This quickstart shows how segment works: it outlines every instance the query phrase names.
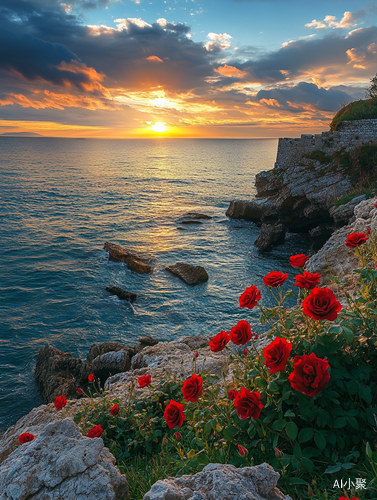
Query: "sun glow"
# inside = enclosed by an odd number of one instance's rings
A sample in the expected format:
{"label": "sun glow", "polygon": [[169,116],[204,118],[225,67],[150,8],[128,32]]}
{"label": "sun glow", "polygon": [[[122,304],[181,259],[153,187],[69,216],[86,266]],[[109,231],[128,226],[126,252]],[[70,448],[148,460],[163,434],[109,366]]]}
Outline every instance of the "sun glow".
{"label": "sun glow", "polygon": [[150,128],[155,132],[162,133],[166,131],[167,131],[168,128],[164,122],[157,122]]}

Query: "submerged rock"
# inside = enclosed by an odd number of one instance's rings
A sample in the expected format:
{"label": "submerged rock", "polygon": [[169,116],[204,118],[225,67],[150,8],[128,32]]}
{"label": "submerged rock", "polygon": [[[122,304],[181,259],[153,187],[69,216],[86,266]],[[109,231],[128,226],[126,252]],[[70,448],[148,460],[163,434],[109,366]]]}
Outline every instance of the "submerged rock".
{"label": "submerged rock", "polygon": [[137,294],[125,290],[117,286],[108,286],[105,290],[114,295],[116,295],[122,300],[126,300],[132,303],[137,300]]}
{"label": "submerged rock", "polygon": [[232,465],[216,464],[207,464],[200,473],[192,475],[187,475],[177,478],[172,477],[158,481],[154,484],[149,492],[144,495],[143,500],[216,500],[293,500],[288,496],[283,494],[276,486],[280,476],[272,467],[264,463],[254,467],[245,467],[239,469]]}
{"label": "submerged rock", "polygon": [[123,500],[128,492],[128,484],[125,476],[121,474],[115,464],[115,458],[104,445],[102,438],[89,438],[82,436],[72,419],[68,418],[49,424],[36,434],[34,440],[20,446],[1,463],[0,470],[0,500],[21,499],[32,498],[36,500],[58,500],[62,499],[73,500]]}
{"label": "submerged rock", "polygon": [[53,402],[55,398],[63,394],[68,398],[76,397],[76,389],[81,378],[86,364],[81,360],[73,357],[69,352],[63,352],[48,344],[46,344],[39,352],[36,364],[35,373],[36,380],[41,390],[43,398],[48,402]]}
{"label": "submerged rock", "polygon": [[123,248],[120,246],[112,243],[106,242],[103,248],[109,252],[109,260],[117,262],[122,262],[126,263],[128,268],[132,271],[142,274],[152,273],[151,263],[152,263],[154,259],[142,257],[133,252]]}
{"label": "submerged rock", "polygon": [[286,231],[285,227],[281,224],[271,225],[266,224],[262,224],[261,229],[259,236],[255,242],[255,245],[261,250],[268,251],[278,244],[284,242],[285,238]]}
{"label": "submerged rock", "polygon": [[200,266],[195,266],[185,263],[179,262],[175,264],[164,268],[171,274],[178,277],[187,284],[191,285],[208,281],[209,277],[208,274],[204,268]]}

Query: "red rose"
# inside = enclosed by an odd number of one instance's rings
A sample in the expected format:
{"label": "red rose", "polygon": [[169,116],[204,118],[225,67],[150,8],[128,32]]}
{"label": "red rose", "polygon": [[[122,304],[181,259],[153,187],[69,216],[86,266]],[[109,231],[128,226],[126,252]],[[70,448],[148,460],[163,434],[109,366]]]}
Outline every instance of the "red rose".
{"label": "red rose", "polygon": [[231,389],[228,393],[228,399],[232,401],[233,401],[238,394],[238,391],[233,389]]}
{"label": "red rose", "polygon": [[140,377],[138,377],[138,384],[139,384],[138,388],[142,388],[151,384],[151,376],[148,374],[147,374]]}
{"label": "red rose", "polygon": [[314,288],[318,285],[320,281],[321,275],[317,273],[312,273],[305,271],[302,274],[295,276],[296,281],[297,282],[292,285],[295,286],[305,289],[310,290]]}
{"label": "red rose", "polygon": [[252,334],[251,332],[251,328],[248,322],[244,320],[240,320],[236,326],[232,327],[229,337],[232,342],[237,345],[244,345],[248,343],[251,338]]}
{"label": "red rose", "polygon": [[319,358],[313,353],[309,355],[297,356],[294,357],[294,370],[288,377],[291,385],[294,389],[310,396],[314,396],[324,389],[330,379],[330,376],[328,372],[329,364],[327,360]]}
{"label": "red rose", "polygon": [[100,423],[90,429],[87,434],[87,437],[92,438],[97,438],[101,437],[103,433],[103,430]]}
{"label": "red rose", "polygon": [[366,242],[368,238],[368,237],[366,233],[356,233],[356,232],[347,236],[347,237],[345,241],[346,246],[350,248],[354,248],[360,246]]}
{"label": "red rose", "polygon": [[55,407],[58,411],[60,410],[66,405],[67,401],[64,395],[61,396],[56,398],[54,402]]}
{"label": "red rose", "polygon": [[303,300],[302,305],[304,314],[316,320],[326,320],[333,321],[337,318],[337,314],[342,308],[341,304],[337,300],[333,292],[328,288],[314,288],[308,296]]}
{"label": "red rose", "polygon": [[243,446],[239,445],[237,445],[238,449],[239,452],[242,457],[246,456],[248,454],[248,450]]}
{"label": "red rose", "polygon": [[179,441],[183,440],[182,439],[182,435],[178,432],[176,432],[172,435]]}
{"label": "red rose", "polygon": [[118,404],[115,404],[111,407],[110,412],[110,413],[114,416],[118,414],[119,410]]}
{"label": "red rose", "polygon": [[257,303],[261,298],[261,294],[260,292],[255,285],[252,285],[252,286],[248,288],[243,292],[239,298],[239,301],[240,307],[251,309],[254,308]]}
{"label": "red rose", "polygon": [[213,352],[218,352],[223,350],[229,341],[230,340],[229,333],[225,331],[222,331],[212,338],[213,339],[209,342],[210,350]]}
{"label": "red rose", "polygon": [[292,348],[292,344],[285,339],[277,337],[267,346],[263,350],[263,356],[265,360],[264,364],[270,369],[270,374],[274,374],[278,372],[284,371],[286,364],[291,352]]}
{"label": "red rose", "polygon": [[339,497],[339,500],[359,500],[358,498],[354,497],[353,497],[350,499],[346,497],[342,496],[343,497]]}
{"label": "red rose", "polygon": [[35,439],[35,437],[33,434],[25,432],[19,436],[19,443],[22,444],[29,442]]}
{"label": "red rose", "polygon": [[202,378],[194,373],[191,377],[184,381],[183,385],[182,390],[183,397],[185,401],[195,402],[198,398],[202,391]]}
{"label": "red rose", "polygon": [[83,395],[83,391],[80,387],[76,389],[78,390],[76,392],[81,395],[82,393]]}
{"label": "red rose", "polygon": [[274,271],[267,274],[263,279],[264,285],[267,286],[275,287],[282,286],[287,279],[288,277],[288,273],[285,274],[279,271],[277,272]]}
{"label": "red rose", "polygon": [[164,417],[169,428],[172,429],[176,426],[181,427],[185,419],[184,411],[184,405],[174,401],[175,400],[170,400],[170,403],[166,407],[164,413]]}
{"label": "red rose", "polygon": [[306,262],[310,257],[303,254],[300,254],[289,257],[289,261],[290,265],[295,268],[303,268]]}
{"label": "red rose", "polygon": [[234,400],[234,405],[236,408],[238,416],[244,419],[251,417],[255,420],[259,418],[263,405],[260,401],[260,394],[257,392],[253,392],[243,387],[239,393]]}
{"label": "red rose", "polygon": [[95,377],[94,378],[94,374],[89,374],[88,379],[88,380],[91,384],[93,382]]}
{"label": "red rose", "polygon": [[244,348],[246,349],[244,349],[241,351],[244,356],[247,357],[248,355],[248,349]]}

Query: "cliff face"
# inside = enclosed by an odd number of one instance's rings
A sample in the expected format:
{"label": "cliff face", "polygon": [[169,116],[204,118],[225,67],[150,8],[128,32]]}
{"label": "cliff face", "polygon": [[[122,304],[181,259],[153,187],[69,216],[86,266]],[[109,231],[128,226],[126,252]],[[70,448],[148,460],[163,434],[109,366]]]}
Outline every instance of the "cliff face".
{"label": "cliff face", "polygon": [[[305,134],[298,139],[279,139],[277,157],[274,169],[260,172],[256,177],[255,181],[257,196],[251,201],[232,200],[226,214],[232,218],[241,218],[262,224],[263,238],[256,240],[256,246],[268,251],[271,247],[268,237],[268,233],[276,241],[282,241],[280,225],[289,232],[313,232],[313,239],[319,248],[336,228],[348,223],[350,210],[335,209],[334,200],[341,198],[351,191],[355,180],[350,177],[353,173],[348,166],[342,165],[344,155],[356,148],[371,143],[376,145],[377,129],[377,120],[360,120],[351,122],[345,122],[341,131],[332,133],[328,132],[312,136]],[[275,236],[277,224],[279,228],[279,240]]]}

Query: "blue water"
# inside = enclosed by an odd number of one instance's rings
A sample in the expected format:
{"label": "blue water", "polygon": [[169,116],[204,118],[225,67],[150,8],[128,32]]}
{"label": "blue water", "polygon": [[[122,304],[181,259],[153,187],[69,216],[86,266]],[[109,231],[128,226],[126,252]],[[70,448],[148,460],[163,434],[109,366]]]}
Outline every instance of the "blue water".
{"label": "blue water", "polygon": [[[0,223],[1,235],[0,330],[0,429],[4,429],[43,401],[34,380],[33,371],[38,351],[46,341],[60,349],[85,358],[92,343],[111,340],[134,344],[139,336],[152,335],[161,340],[171,340],[181,335],[216,334],[222,329],[228,330],[241,318],[257,325],[258,313],[238,308],[238,297],[245,287],[255,284],[263,288],[262,277],[271,270],[289,270],[291,282],[295,273],[288,265],[289,255],[307,250],[306,243],[297,236],[292,236],[285,245],[268,254],[260,254],[253,245],[259,230],[253,223],[228,219],[225,215],[230,199],[250,199],[255,192],[254,179],[256,172],[274,167],[277,140],[92,140],[1,137],[0,142]],[[107,240],[141,252],[149,252],[157,261],[152,275],[139,275],[131,272],[122,264],[109,262],[103,245]],[[209,275],[208,283],[190,287],[165,271],[165,265],[183,261],[206,267]],[[104,291],[107,285],[117,285],[140,295],[133,307]],[[214,217],[200,225],[180,226],[175,219],[189,211],[198,211]]]}

